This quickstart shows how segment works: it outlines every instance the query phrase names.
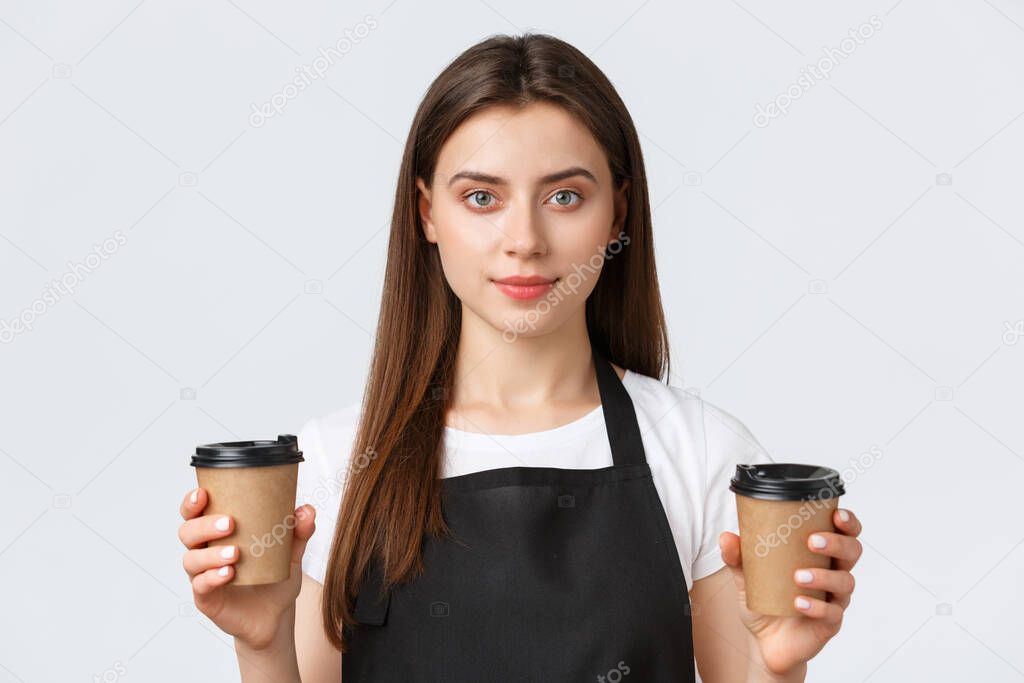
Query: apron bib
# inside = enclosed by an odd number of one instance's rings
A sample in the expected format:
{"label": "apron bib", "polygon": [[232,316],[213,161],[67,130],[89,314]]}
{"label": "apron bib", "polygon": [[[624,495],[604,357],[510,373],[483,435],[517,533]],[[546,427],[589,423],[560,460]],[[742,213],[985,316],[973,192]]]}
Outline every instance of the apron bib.
{"label": "apron bib", "polygon": [[424,574],[381,595],[380,569],[372,565],[356,599],[354,614],[358,624],[345,630],[348,648],[342,659],[342,683],[383,682],[449,682],[486,683],[494,681],[683,683],[695,681],[690,608],[684,572],[645,455],[632,401],[611,365],[595,351],[594,357],[602,407],[614,465],[598,469],[566,469],[547,467],[504,467],[443,479],[442,510],[454,538],[424,537]]}

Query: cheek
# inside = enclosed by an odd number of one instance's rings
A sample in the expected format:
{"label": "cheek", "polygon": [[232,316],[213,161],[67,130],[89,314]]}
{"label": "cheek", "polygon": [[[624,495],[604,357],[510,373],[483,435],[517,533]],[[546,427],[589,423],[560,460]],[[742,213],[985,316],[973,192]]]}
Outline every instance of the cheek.
{"label": "cheek", "polygon": [[455,259],[459,258],[470,259],[481,257],[493,248],[501,233],[491,224],[476,216],[459,216],[441,215],[435,224],[437,228],[437,248],[448,258]]}
{"label": "cheek", "polygon": [[552,247],[575,264],[589,262],[592,256],[601,254],[603,246],[610,236],[613,214],[610,207],[593,202],[579,210],[556,217],[557,226],[549,232]]}
{"label": "cheek", "polygon": [[605,265],[604,248],[610,235],[613,213],[610,203],[606,206],[593,203],[584,211],[573,212],[571,223],[564,224],[562,228],[572,228],[557,231],[557,243],[551,245],[562,254],[563,285],[565,294],[579,300],[585,300],[594,289]]}
{"label": "cheek", "polygon": [[438,250],[446,276],[455,293],[459,293],[463,286],[483,277],[482,265],[487,262],[487,257],[493,250],[500,233],[489,223],[477,216],[468,216],[456,207],[434,212]]}
{"label": "cheek", "polygon": [[500,231],[494,226],[493,217],[490,221],[482,215],[476,215],[466,210],[454,201],[447,201],[442,205],[435,208],[434,216],[438,242],[451,252],[480,252],[491,247],[500,236]]}

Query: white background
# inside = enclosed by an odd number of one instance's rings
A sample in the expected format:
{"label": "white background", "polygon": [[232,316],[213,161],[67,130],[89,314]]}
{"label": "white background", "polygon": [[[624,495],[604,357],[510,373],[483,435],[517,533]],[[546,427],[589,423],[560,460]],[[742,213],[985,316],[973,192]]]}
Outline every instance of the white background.
{"label": "white background", "polygon": [[[811,664],[809,681],[1024,681],[1020,628],[1024,571],[1019,495],[1024,469],[1024,212],[1020,200],[1024,130],[1024,7],[1020,1],[827,3],[674,3],[662,0],[616,4],[483,1],[433,6],[408,0],[348,3],[132,1],[103,3],[3,2],[0,13],[0,321],[34,317],[31,330],[6,334],[0,349],[0,574],[5,602],[0,622],[0,681],[237,681],[232,642],[193,609],[177,536],[179,502],[195,482],[187,458],[196,443],[294,433],[306,419],[360,398],[377,315],[389,220],[401,150],[415,108],[431,80],[457,53],[491,33],[553,32],[586,52],[612,78],[641,132],[652,194],[659,273],[673,341],[673,384],[690,387],[741,418],[777,461],[804,461],[844,468],[875,446],[882,455],[848,484],[847,504],[866,524],[857,587],[841,633]],[[250,125],[250,112],[369,16],[376,27],[262,127]],[[754,125],[755,106],[770,103],[874,14],[882,26],[765,126]],[[74,292],[45,303],[44,290],[117,234],[125,242],[80,278]]]}

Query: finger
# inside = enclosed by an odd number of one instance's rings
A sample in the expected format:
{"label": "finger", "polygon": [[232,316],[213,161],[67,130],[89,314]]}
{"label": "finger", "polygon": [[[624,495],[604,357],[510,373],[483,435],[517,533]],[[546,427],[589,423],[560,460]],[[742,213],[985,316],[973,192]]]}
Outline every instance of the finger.
{"label": "finger", "polygon": [[230,582],[234,576],[234,568],[230,564],[220,568],[207,570],[195,576],[191,581],[194,593],[197,595],[206,595]]}
{"label": "finger", "polygon": [[845,611],[851,601],[851,595],[848,593],[830,594],[827,597],[827,602],[833,603],[835,604]]}
{"label": "finger", "polygon": [[199,515],[205,506],[207,501],[205,491],[201,488],[196,488],[187,494],[183,500],[180,507],[180,515],[186,520],[191,519]]}
{"label": "finger", "polygon": [[808,617],[819,619],[830,624],[837,625],[841,623],[843,615],[843,609],[837,604],[833,602],[828,602],[804,595],[799,595],[794,600],[794,605],[799,612]]}
{"label": "finger", "polygon": [[183,567],[190,578],[194,578],[196,574],[212,569],[216,569],[222,566],[235,563],[239,556],[237,545],[221,545],[187,551],[183,558]]}
{"label": "finger", "polygon": [[845,607],[849,602],[849,597],[855,589],[855,580],[852,574],[848,571],[813,568],[802,568],[794,572],[794,583],[802,588],[813,588],[823,590],[833,595],[834,599],[828,601],[839,603],[841,607]]}
{"label": "finger", "polygon": [[306,504],[295,509],[296,526],[295,524],[294,531],[291,562],[294,564],[300,564],[308,541],[315,530],[315,509],[312,505]]}
{"label": "finger", "polygon": [[189,549],[201,548],[208,542],[229,535],[234,527],[233,519],[227,515],[206,515],[184,522],[179,528],[179,539]]}
{"label": "finger", "polygon": [[835,558],[832,564],[834,569],[847,570],[852,569],[861,556],[863,548],[861,543],[855,538],[832,532],[816,532],[807,537],[807,547],[814,552]]}
{"label": "finger", "polygon": [[852,511],[845,509],[837,509],[833,516],[833,520],[836,527],[840,532],[848,536],[855,537],[859,536],[862,530],[862,525],[860,521]]}

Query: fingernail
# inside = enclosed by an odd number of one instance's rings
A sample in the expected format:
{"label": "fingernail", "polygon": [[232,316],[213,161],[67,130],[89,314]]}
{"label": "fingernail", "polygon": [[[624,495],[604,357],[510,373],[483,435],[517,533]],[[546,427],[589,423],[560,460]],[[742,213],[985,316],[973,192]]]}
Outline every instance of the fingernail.
{"label": "fingernail", "polygon": [[220,553],[222,558],[229,559],[233,557],[234,553],[234,546],[226,546],[222,548]]}
{"label": "fingernail", "polygon": [[225,531],[228,529],[230,521],[227,516],[224,516],[215,521],[215,528],[221,531]]}
{"label": "fingernail", "polygon": [[229,567],[227,566],[223,566],[217,572],[219,576],[225,576],[227,575],[229,571]]}
{"label": "fingernail", "polygon": [[796,607],[799,609],[808,609],[810,606],[810,602],[806,599],[802,597],[797,597],[795,601]]}
{"label": "fingernail", "polygon": [[850,517],[849,513],[845,510],[841,509],[839,511],[839,515],[840,519],[844,522],[849,522],[850,518]]}
{"label": "fingernail", "polygon": [[198,495],[198,489],[194,489],[191,494],[190,497],[190,503],[193,504],[193,505],[197,503]]}
{"label": "fingernail", "polygon": [[820,549],[826,547],[827,543],[826,539],[822,536],[815,534],[810,536],[812,546]]}
{"label": "fingernail", "polygon": [[813,579],[813,573],[808,570],[798,570],[796,573],[796,580],[801,583],[810,583]]}

